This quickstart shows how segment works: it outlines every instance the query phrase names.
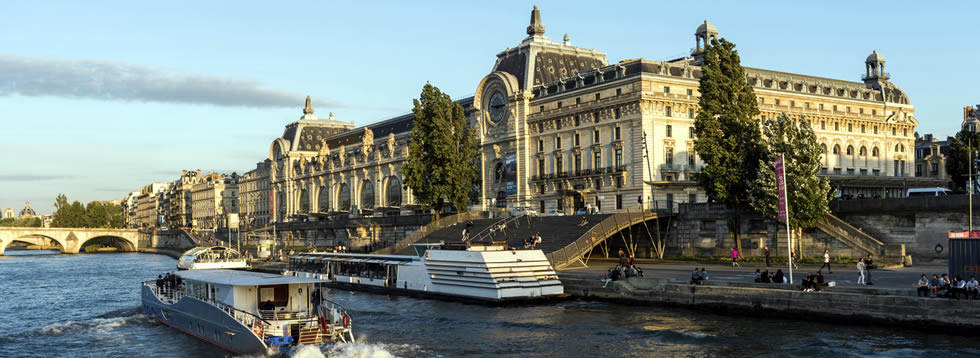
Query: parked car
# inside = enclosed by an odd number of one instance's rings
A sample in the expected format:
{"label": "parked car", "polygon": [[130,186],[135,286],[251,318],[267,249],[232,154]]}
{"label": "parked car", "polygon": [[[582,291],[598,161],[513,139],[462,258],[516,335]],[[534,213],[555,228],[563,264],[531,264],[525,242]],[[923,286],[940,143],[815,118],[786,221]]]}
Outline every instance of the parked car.
{"label": "parked car", "polygon": [[552,210],[548,212],[547,216],[565,216],[565,214],[563,212],[555,210]]}
{"label": "parked car", "polygon": [[588,209],[584,207],[577,209],[575,216],[576,215],[589,215]]}
{"label": "parked car", "polygon": [[510,212],[512,216],[519,216],[521,215],[536,216],[540,214],[535,210],[529,207],[522,207],[518,206],[520,207],[513,207]]}

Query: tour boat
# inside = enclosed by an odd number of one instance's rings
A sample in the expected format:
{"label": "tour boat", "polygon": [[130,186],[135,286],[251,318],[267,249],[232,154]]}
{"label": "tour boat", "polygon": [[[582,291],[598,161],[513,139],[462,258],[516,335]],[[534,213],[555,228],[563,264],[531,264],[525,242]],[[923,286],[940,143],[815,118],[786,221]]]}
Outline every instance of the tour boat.
{"label": "tour boat", "polygon": [[263,354],[287,349],[298,344],[309,345],[342,342],[354,342],[351,319],[343,307],[322,297],[315,284],[323,282],[317,279],[238,270],[189,270],[176,273],[182,282],[177,289],[158,287],[156,281],[143,282],[141,290],[142,312],[153,317],[161,323],[230,351],[240,354]]}
{"label": "tour boat", "polygon": [[177,266],[178,270],[222,269],[248,269],[249,266],[244,257],[236,250],[229,247],[221,246],[213,246],[209,247],[200,246],[191,249],[183,253],[178,260]]}
{"label": "tour boat", "polygon": [[541,250],[520,250],[510,249],[502,242],[487,245],[465,244],[413,244],[417,255],[387,255],[336,253],[308,253],[291,256],[286,274],[302,277],[324,279],[330,286],[411,294],[419,294],[458,299],[491,302],[534,300],[564,296],[563,287],[555,271]]}

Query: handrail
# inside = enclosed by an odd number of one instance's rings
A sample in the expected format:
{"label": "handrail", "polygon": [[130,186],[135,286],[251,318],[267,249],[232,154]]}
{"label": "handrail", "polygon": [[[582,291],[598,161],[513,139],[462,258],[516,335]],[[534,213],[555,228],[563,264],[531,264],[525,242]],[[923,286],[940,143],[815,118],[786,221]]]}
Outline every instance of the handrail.
{"label": "handrail", "polygon": [[493,230],[494,228],[501,225],[505,227],[512,222],[517,220],[526,215],[520,215],[516,216],[512,216],[504,218],[493,223],[489,226],[485,228],[468,240],[471,242],[479,242],[483,239],[490,236],[497,231]]}
{"label": "handrail", "polygon": [[[546,256],[554,268],[558,269],[562,268],[569,263],[570,258],[578,257],[593,249],[600,242],[624,228],[630,227],[634,224],[648,220],[657,216],[659,214],[650,212],[644,211],[640,217],[627,212],[616,213],[608,217],[584,233],[577,239],[568,245],[560,249],[547,254]],[[557,256],[561,252],[561,259]]]}
{"label": "handrail", "polygon": [[459,213],[443,217],[426,225],[421,227],[393,245],[388,247],[371,252],[374,254],[393,254],[409,247],[429,234],[434,232],[464,221],[477,218],[481,218],[484,213],[483,211],[474,211]]}
{"label": "handrail", "polygon": [[[164,295],[156,290],[155,281],[144,281],[142,285],[150,287],[152,292],[160,299],[165,298],[173,305],[185,297],[189,297],[211,305],[216,307],[227,313],[241,323],[250,326],[257,320],[262,322],[265,325],[271,326],[271,323],[257,315],[213,300],[207,300],[192,296],[185,295],[184,289],[174,289],[170,291],[172,293]],[[238,315],[232,314],[228,311],[230,311],[242,314],[244,317],[240,318]],[[245,317],[251,318],[249,320],[243,319]]]}
{"label": "handrail", "polygon": [[845,221],[831,214],[827,214],[823,219],[817,222],[819,228],[832,236],[836,233],[838,239],[843,239],[851,242],[851,244],[872,254],[880,254],[880,250],[885,244],[864,232],[854,227]]}

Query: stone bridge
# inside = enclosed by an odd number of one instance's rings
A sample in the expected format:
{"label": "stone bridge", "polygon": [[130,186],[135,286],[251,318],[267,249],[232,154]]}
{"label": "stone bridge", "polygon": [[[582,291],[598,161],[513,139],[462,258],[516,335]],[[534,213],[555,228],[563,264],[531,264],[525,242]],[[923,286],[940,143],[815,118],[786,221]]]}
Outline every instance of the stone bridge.
{"label": "stone bridge", "polygon": [[138,231],[134,229],[109,229],[87,228],[40,228],[2,227],[0,231],[0,256],[12,242],[38,243],[38,239],[46,239],[60,247],[61,253],[72,254],[79,253],[88,241],[99,238],[107,238],[123,252],[135,252],[139,245],[139,238]]}

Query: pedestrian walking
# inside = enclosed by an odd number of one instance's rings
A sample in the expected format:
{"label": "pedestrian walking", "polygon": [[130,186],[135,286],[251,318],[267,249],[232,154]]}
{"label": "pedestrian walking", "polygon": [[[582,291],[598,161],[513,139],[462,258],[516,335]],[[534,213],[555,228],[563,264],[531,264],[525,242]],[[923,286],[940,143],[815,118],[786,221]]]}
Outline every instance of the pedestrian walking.
{"label": "pedestrian walking", "polygon": [[732,267],[736,268],[740,268],[740,264],[738,262],[739,255],[738,251],[734,248],[731,249],[732,261]]}
{"label": "pedestrian walking", "polygon": [[824,262],[822,266],[818,270],[818,272],[821,272],[824,267],[828,268],[828,273],[832,275],[832,270],[830,266],[830,259],[829,250],[825,250],[824,258]]}
{"label": "pedestrian walking", "polygon": [[770,267],[770,252],[768,246],[764,247],[765,263],[766,267]]}
{"label": "pedestrian walking", "polygon": [[865,264],[863,260],[858,260],[858,262],[856,266],[859,274],[857,282],[858,285],[864,285],[865,283],[865,276],[866,268]]}

